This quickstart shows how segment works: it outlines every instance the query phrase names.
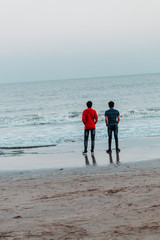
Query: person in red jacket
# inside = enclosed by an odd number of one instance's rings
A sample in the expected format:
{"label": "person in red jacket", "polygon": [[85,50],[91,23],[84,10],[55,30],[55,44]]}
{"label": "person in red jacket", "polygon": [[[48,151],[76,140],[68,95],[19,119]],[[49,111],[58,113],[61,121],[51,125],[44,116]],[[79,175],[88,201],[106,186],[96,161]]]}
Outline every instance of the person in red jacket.
{"label": "person in red jacket", "polygon": [[90,101],[89,100],[86,104],[88,108],[83,111],[82,116],[82,122],[83,122],[85,126],[84,135],[84,152],[82,153],[87,153],[88,143],[89,132],[91,132],[91,150],[92,154],[94,152],[95,140],[95,124],[96,124],[98,120],[98,116],[95,110],[93,109],[92,108],[92,102]]}

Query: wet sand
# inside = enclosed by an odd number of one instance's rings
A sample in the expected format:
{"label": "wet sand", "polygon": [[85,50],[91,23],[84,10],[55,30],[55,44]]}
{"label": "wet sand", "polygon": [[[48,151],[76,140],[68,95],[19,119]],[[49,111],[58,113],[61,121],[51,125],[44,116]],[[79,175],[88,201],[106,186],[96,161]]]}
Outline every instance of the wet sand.
{"label": "wet sand", "polygon": [[[62,144],[52,147],[35,148],[5,149],[0,149],[0,170],[22,171],[26,170],[49,169],[72,168],[85,167],[86,163],[86,160],[82,154],[83,148],[83,142],[74,143],[68,143]],[[146,137],[142,138],[137,138],[120,140],[120,147],[121,151],[119,156],[121,163],[136,162],[148,160],[156,159],[160,157],[160,137]],[[95,149],[95,158],[97,166],[107,166],[109,163],[109,157],[106,153],[107,145],[107,140],[99,141],[97,139]],[[92,163],[92,159],[90,151],[90,144],[89,142],[88,156],[88,160]],[[113,162],[116,162],[116,155],[115,150],[112,152]],[[113,148],[114,150],[114,143]]]}
{"label": "wet sand", "polygon": [[[57,240],[64,239],[85,239],[124,240],[160,240],[160,158],[152,160],[138,162],[123,162],[120,153],[121,163],[117,164],[113,155],[114,163],[110,164],[108,155],[108,164],[102,166],[89,155],[87,164],[85,156],[82,157],[84,166],[80,167],[74,167],[51,169],[46,170],[42,169],[36,170],[4,171],[0,171],[0,187],[1,191],[0,200],[0,239],[44,239],[48,240],[53,239]],[[146,150],[142,144],[139,150],[137,146],[137,153]],[[71,157],[72,153],[66,153],[67,156]],[[99,153],[99,159],[104,156]],[[28,155],[34,159],[34,155]]]}

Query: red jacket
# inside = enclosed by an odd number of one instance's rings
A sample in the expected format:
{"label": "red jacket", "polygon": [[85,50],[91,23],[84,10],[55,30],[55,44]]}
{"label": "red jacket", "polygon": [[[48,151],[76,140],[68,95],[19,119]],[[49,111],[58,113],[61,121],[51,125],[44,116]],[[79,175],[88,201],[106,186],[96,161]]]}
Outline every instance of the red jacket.
{"label": "red jacket", "polygon": [[91,108],[88,108],[84,110],[82,116],[82,122],[84,123],[85,127],[85,129],[95,129],[95,124],[98,120],[98,116],[95,110]]}

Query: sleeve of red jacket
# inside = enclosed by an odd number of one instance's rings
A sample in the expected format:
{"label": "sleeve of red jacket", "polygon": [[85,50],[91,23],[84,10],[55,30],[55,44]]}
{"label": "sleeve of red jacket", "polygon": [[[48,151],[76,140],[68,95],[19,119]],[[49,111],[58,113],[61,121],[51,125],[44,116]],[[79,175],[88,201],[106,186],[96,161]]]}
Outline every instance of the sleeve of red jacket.
{"label": "sleeve of red jacket", "polygon": [[86,121],[85,112],[83,110],[82,117],[82,121],[85,125]]}
{"label": "sleeve of red jacket", "polygon": [[98,116],[95,110],[95,117],[96,123],[98,120]]}

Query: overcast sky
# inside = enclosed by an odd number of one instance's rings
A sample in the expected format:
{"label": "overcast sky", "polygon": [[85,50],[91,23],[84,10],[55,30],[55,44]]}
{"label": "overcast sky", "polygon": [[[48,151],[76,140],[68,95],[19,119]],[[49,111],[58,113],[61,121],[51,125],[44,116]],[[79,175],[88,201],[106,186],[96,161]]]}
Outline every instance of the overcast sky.
{"label": "overcast sky", "polygon": [[0,82],[15,82],[48,80],[89,77],[144,73],[160,72],[160,0],[0,0]]}

